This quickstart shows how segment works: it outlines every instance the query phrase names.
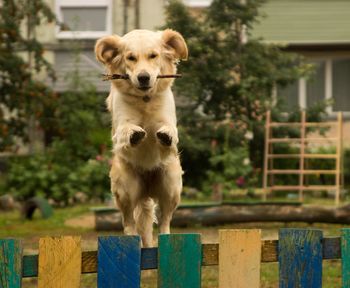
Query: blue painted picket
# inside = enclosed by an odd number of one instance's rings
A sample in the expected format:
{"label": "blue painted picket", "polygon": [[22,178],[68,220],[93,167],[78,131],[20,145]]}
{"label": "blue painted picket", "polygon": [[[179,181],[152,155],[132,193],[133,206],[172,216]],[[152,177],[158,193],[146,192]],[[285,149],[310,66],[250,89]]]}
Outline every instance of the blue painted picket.
{"label": "blue painted picket", "polygon": [[[240,263],[249,271],[254,271],[254,275],[258,275],[259,261],[251,266],[248,260],[258,253],[246,243],[235,241],[237,256],[218,259],[219,253],[219,244],[202,244],[200,234],[171,234],[169,235],[160,235],[158,240],[159,248],[141,248],[141,240],[139,236],[107,236],[98,238],[98,251],[81,252],[81,273],[97,273],[97,288],[111,288],[120,287],[137,288],[141,287],[141,270],[158,269],[158,288],[197,288],[201,287],[201,266],[220,264],[219,270],[222,276],[226,273],[232,273],[231,269],[221,269],[233,266],[240,270]],[[322,231],[307,229],[280,229],[278,241],[261,240],[261,262],[279,262],[279,288],[322,288],[322,260],[329,259],[341,259],[342,265],[342,287],[350,288],[350,229],[341,229],[341,237],[329,237],[323,238]],[[39,264],[38,255],[22,255],[21,241],[12,239],[0,240],[0,288],[20,288],[22,277],[44,277],[50,280],[50,267],[57,262],[61,252],[53,246],[52,257],[47,258],[48,264],[45,269],[38,269]],[[249,272],[241,274],[239,288],[248,283],[253,274]],[[218,287],[223,288],[230,287],[233,277],[223,277]],[[225,237],[225,247],[235,239],[229,237]],[[259,287],[259,276],[257,276],[254,286]],[[245,264],[243,255],[249,255]],[[56,281],[52,281],[54,288],[58,287]]]}
{"label": "blue painted picket", "polygon": [[322,231],[307,229],[281,229],[279,233],[279,239],[278,254],[279,266],[280,288],[318,288],[322,287]]}
{"label": "blue painted picket", "polygon": [[99,237],[98,242],[98,278],[97,283],[98,288],[139,288],[141,279],[141,241],[139,236],[111,236],[107,237]]}

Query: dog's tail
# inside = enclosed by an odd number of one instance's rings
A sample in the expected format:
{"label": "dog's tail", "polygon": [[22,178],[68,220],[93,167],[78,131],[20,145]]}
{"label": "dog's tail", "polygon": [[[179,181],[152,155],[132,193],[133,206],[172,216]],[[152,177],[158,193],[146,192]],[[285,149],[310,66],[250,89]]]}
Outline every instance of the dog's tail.
{"label": "dog's tail", "polygon": [[157,217],[156,219],[155,209],[156,205],[152,198],[147,198],[142,200],[141,200],[136,207],[134,211],[134,215],[136,222],[138,231],[145,229],[149,229],[146,227],[148,227],[154,223],[157,223]]}

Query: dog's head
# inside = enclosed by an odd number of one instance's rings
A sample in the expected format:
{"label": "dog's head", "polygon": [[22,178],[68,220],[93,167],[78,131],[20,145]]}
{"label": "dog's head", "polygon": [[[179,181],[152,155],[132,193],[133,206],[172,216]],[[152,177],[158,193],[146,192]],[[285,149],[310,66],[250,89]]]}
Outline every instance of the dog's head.
{"label": "dog's head", "polygon": [[176,63],[180,60],[186,60],[188,56],[188,52],[186,44],[181,34],[170,29],[163,30],[165,31],[154,32],[146,30],[135,30],[130,32],[122,37],[115,35],[103,37],[97,41],[95,48],[95,52],[97,59],[105,65],[111,74],[129,74],[129,80],[114,80],[113,83],[119,90],[128,94],[132,94],[142,96],[164,90],[172,84],[173,80],[169,79],[157,79],[157,75],[172,74],[176,74]]}

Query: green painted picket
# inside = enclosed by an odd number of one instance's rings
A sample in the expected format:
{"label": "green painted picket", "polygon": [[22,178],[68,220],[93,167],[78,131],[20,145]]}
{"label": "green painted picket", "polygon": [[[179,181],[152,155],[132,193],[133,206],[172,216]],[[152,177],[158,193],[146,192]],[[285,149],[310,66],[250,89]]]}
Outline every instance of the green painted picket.
{"label": "green painted picket", "polygon": [[21,241],[14,239],[5,239],[0,241],[0,288],[20,288],[22,279],[22,248]]}
{"label": "green painted picket", "polygon": [[[139,236],[106,236],[98,238],[98,251],[81,251],[80,239],[69,237],[47,237],[39,240],[46,245],[39,246],[39,254],[33,255],[22,255],[22,245],[20,240],[12,239],[0,239],[0,288],[21,288],[22,277],[39,277],[39,287],[52,288],[61,287],[58,280],[63,279],[67,282],[73,274],[97,273],[97,287],[101,288],[124,287],[136,288],[141,286],[141,270],[158,269],[158,288],[197,288],[201,287],[201,270],[203,266],[211,266],[220,264],[219,269],[220,276],[219,288],[232,288],[232,279],[237,279],[237,283],[244,283],[244,277],[252,277],[253,273],[259,280],[259,273],[252,272],[260,268],[256,261],[250,273],[240,273],[240,268],[244,266],[245,271],[250,271],[248,260],[242,265],[237,262],[260,250],[254,247],[259,247],[259,241],[253,248],[252,244],[239,242],[243,233],[247,234],[247,230],[232,230],[226,237],[220,237],[220,241],[227,241],[216,244],[202,244],[200,234],[181,234],[159,235],[158,242],[159,248],[141,248],[141,241]],[[311,229],[281,229],[279,233],[279,240],[261,240],[261,263],[268,262],[279,262],[279,287],[322,288],[322,260],[331,259],[340,259],[342,264],[342,287],[350,287],[350,229],[341,229],[341,237],[323,237],[322,231]],[[220,245],[227,248],[229,241],[235,241],[235,257],[224,257],[219,262],[218,255],[224,251],[219,253]],[[71,288],[78,288],[80,279],[75,277],[70,283],[75,283]],[[239,288],[258,288],[259,284],[255,287],[243,286],[239,284]],[[236,277],[225,277],[224,273],[230,273]],[[76,259],[81,259],[81,265],[76,265]],[[220,267],[234,267],[231,269],[220,269]],[[45,260],[45,268],[41,262]]]}

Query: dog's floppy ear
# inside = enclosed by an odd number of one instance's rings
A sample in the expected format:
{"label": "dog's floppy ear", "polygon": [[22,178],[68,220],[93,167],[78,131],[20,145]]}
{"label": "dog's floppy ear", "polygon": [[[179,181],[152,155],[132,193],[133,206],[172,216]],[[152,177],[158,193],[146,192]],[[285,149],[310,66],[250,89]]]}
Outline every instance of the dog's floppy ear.
{"label": "dog's floppy ear", "polygon": [[162,32],[162,39],[168,49],[172,49],[175,53],[175,58],[181,60],[187,60],[188,56],[188,49],[185,41],[181,34],[175,31],[170,29],[167,29]]}
{"label": "dog's floppy ear", "polygon": [[95,53],[97,60],[98,60],[104,64],[110,64],[117,57],[120,52],[121,48],[121,37],[120,37],[116,35],[110,35],[112,36],[107,36],[103,37],[96,42],[95,49]]}

